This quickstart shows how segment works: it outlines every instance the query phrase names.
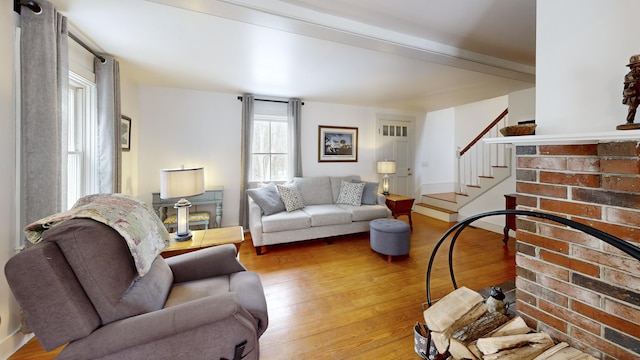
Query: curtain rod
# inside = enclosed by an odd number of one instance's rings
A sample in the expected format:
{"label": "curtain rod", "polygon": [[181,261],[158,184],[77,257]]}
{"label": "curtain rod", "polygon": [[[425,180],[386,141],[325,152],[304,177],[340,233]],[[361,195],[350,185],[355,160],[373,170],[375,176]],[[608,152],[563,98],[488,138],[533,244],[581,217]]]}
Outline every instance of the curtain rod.
{"label": "curtain rod", "polygon": [[37,2],[33,1],[18,0],[14,0],[14,11],[18,13],[19,14],[21,14],[21,7],[23,6],[27,7],[37,14],[41,13],[42,10],[40,6]]}
{"label": "curtain rod", "polygon": [[[14,11],[21,15],[21,7],[24,6],[30,9],[36,14],[42,13],[42,9],[39,4],[35,1],[18,0],[14,0]],[[70,32],[68,32],[68,36],[77,43],[97,58],[104,64],[107,60],[92,49],[76,36]]]}
{"label": "curtain rod", "polygon": [[[254,101],[272,102],[279,103],[288,103],[288,101],[280,100],[261,99],[254,98]],[[243,100],[243,98],[242,96],[238,96],[237,99],[241,101]],[[301,102],[301,105],[304,105],[304,102]]]}
{"label": "curtain rod", "polygon": [[100,55],[92,49],[81,40],[73,34],[70,32],[68,32],[68,36],[77,43],[97,58],[103,63],[105,64],[106,60],[103,56]]}

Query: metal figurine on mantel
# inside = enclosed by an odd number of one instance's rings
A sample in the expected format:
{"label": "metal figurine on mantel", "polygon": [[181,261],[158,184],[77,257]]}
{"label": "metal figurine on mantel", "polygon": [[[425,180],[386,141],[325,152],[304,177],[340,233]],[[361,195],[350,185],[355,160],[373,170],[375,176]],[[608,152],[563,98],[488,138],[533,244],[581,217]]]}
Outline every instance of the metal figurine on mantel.
{"label": "metal figurine on mantel", "polygon": [[640,129],[640,124],[635,124],[634,120],[637,108],[640,103],[640,54],[631,56],[628,66],[630,70],[625,76],[624,83],[623,98],[622,103],[629,106],[626,124],[617,125],[616,129],[623,130]]}

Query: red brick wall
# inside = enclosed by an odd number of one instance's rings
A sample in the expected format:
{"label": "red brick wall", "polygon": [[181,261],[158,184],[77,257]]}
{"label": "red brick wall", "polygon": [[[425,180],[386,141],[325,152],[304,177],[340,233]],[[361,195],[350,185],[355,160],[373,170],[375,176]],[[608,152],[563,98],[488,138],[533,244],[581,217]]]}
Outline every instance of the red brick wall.
{"label": "red brick wall", "polygon": [[[532,328],[549,333],[556,341],[564,341],[600,359],[640,359],[640,262],[604,242],[551,221],[520,216],[517,220],[517,310]],[[583,145],[562,145],[516,146],[517,209],[547,212],[592,226],[640,246],[640,140]]]}

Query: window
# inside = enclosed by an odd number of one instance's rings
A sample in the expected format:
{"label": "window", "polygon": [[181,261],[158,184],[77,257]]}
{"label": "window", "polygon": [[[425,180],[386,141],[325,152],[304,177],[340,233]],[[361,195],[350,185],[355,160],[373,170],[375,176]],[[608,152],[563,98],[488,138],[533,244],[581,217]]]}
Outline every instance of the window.
{"label": "window", "polygon": [[253,132],[251,158],[251,167],[250,182],[259,182],[286,181],[289,177],[290,169],[288,152],[289,148],[288,119],[286,115],[264,115],[254,114],[253,123]]}
{"label": "window", "polygon": [[96,183],[97,177],[94,158],[96,153],[95,145],[96,145],[95,137],[97,112],[96,87],[94,83],[70,70],[69,75],[68,111],[67,156],[67,175],[66,192],[66,203],[61,207],[68,210],[80,197],[97,192],[97,187]]}

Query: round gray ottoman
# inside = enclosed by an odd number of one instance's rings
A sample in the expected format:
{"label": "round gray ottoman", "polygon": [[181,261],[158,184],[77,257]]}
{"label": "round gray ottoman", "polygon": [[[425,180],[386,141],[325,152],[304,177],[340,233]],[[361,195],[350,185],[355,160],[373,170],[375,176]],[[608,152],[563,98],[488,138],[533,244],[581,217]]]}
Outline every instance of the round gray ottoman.
{"label": "round gray ottoman", "polygon": [[410,250],[410,225],[400,220],[384,218],[385,219],[377,219],[370,222],[370,245],[373,250],[381,254],[388,256],[388,261],[391,261],[393,256],[407,255]]}

